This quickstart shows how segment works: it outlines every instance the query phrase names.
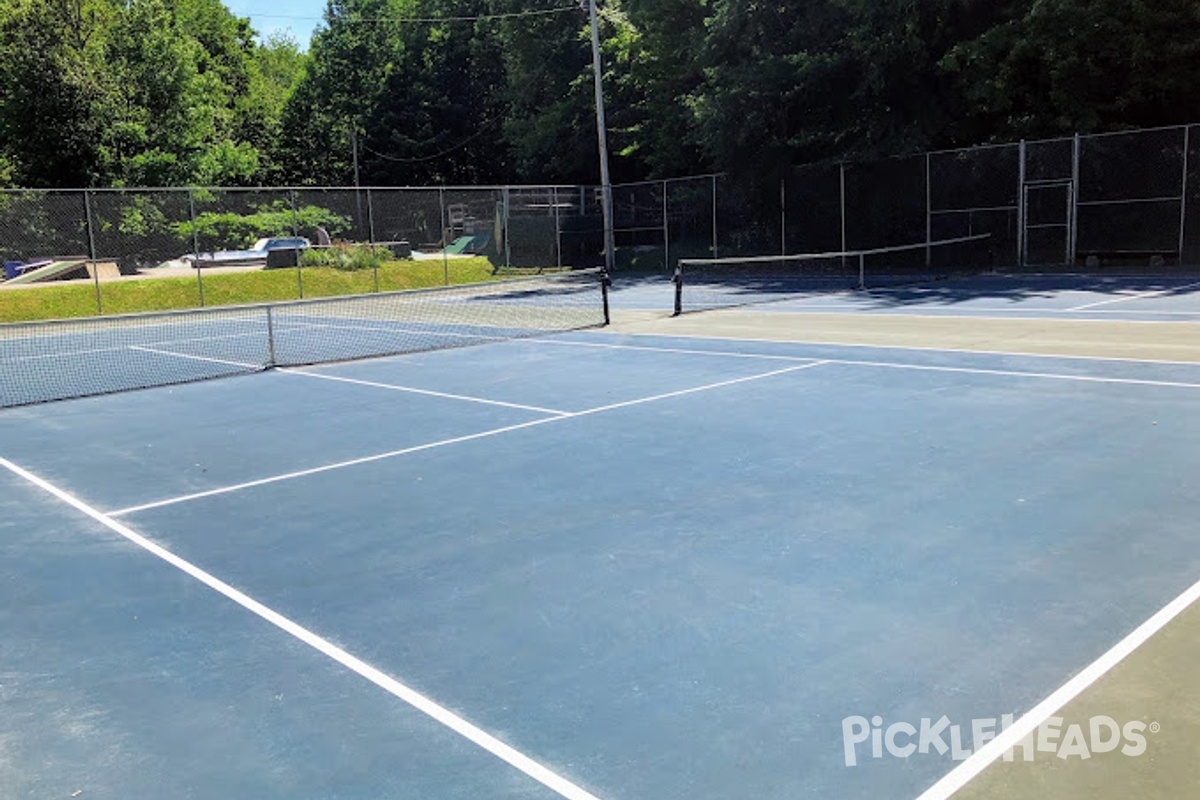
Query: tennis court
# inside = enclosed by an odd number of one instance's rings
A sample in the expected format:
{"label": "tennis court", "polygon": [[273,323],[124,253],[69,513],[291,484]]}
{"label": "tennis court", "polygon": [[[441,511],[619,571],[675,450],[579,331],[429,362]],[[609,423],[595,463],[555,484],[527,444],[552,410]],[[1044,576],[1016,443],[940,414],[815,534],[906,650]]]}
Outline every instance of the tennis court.
{"label": "tennis court", "polygon": [[[132,352],[232,373],[179,376],[170,386],[0,409],[0,526],[4,550],[0,632],[0,793],[13,797],[227,797],[910,798],[985,797],[1175,796],[1198,781],[1195,674],[1200,514],[1200,329],[1189,319],[1161,322],[920,318],[897,322],[854,295],[825,319],[797,301],[670,318],[670,308],[637,310],[658,285],[616,286],[613,325],[601,328],[598,310],[557,323],[496,322],[491,298],[456,328],[421,311],[407,319],[349,311],[286,322],[339,357],[338,341],[396,350],[400,333],[441,331],[433,349],[322,365],[272,365],[262,343],[266,321],[205,323],[203,342],[256,342],[245,359],[144,330],[131,345],[77,332],[19,356],[64,364],[72,351],[103,350],[102,374]],[[1066,717],[1144,723],[1145,753],[1004,761],[1001,754],[1064,705]],[[544,302],[547,289],[505,294],[503,307]],[[1187,291],[1128,299],[1174,310]],[[38,374],[31,366],[10,396],[26,401]],[[972,723],[993,720],[993,742],[972,742]],[[1083,290],[1046,301],[1079,306],[1094,296]],[[921,749],[900,758],[889,748],[928,738]]]}

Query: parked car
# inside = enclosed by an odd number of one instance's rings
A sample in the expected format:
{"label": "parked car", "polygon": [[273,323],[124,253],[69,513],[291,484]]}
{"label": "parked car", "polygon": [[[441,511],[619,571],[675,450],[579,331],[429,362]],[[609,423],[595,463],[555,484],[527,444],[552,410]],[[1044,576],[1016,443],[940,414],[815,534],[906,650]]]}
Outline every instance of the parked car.
{"label": "parked car", "polygon": [[306,237],[268,237],[257,240],[251,249],[208,252],[184,255],[179,260],[192,264],[198,268],[208,266],[266,266],[269,252],[276,250],[301,250],[312,246]]}

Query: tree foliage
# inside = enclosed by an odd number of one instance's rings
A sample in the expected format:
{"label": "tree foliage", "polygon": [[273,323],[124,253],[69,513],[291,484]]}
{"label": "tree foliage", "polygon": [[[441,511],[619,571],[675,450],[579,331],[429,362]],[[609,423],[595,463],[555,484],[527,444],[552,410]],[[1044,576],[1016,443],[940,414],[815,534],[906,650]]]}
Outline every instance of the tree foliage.
{"label": "tree foliage", "polygon": [[[35,186],[186,184],[454,184],[598,181],[589,15],[571,0],[330,0],[307,54],[288,38],[258,41],[247,20],[231,14],[220,0],[0,0],[0,184]],[[599,8],[612,175],[627,180],[723,170],[771,177],[800,162],[1017,138],[1200,121],[1200,0],[628,0],[606,0]]]}

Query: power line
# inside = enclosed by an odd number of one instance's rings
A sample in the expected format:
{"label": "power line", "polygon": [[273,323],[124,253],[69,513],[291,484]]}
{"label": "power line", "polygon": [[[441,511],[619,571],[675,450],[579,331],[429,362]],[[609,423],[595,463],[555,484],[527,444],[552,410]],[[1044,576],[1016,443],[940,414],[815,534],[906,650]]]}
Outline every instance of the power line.
{"label": "power line", "polygon": [[[545,9],[466,16],[416,17],[379,17],[359,18],[341,17],[338,22],[359,24],[408,23],[428,24],[442,22],[464,22],[549,15],[570,11],[579,11],[579,6],[571,5]],[[264,14],[254,14],[250,16],[261,19],[273,19],[315,21],[323,20],[324,16],[311,16]]]}

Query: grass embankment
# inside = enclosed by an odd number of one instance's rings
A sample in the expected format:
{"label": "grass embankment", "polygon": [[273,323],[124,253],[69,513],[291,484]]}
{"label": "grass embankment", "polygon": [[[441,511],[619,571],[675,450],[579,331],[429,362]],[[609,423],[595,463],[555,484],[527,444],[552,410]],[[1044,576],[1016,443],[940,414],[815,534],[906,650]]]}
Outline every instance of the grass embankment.
{"label": "grass embankment", "polygon": [[[202,272],[204,307],[211,307],[299,299],[303,286],[303,298],[310,298],[373,293],[376,289],[374,269],[349,271],[328,267],[305,267],[298,278],[296,269],[253,270],[215,274]],[[94,283],[81,281],[22,288],[0,289],[0,322],[10,322],[96,316],[97,307]],[[200,291],[195,274],[190,276],[117,280],[99,283],[104,315],[201,307]],[[385,291],[431,287],[450,284],[476,283],[509,276],[493,274],[493,267],[485,257],[464,259],[416,261],[390,261],[380,266],[378,272],[378,290]]]}

